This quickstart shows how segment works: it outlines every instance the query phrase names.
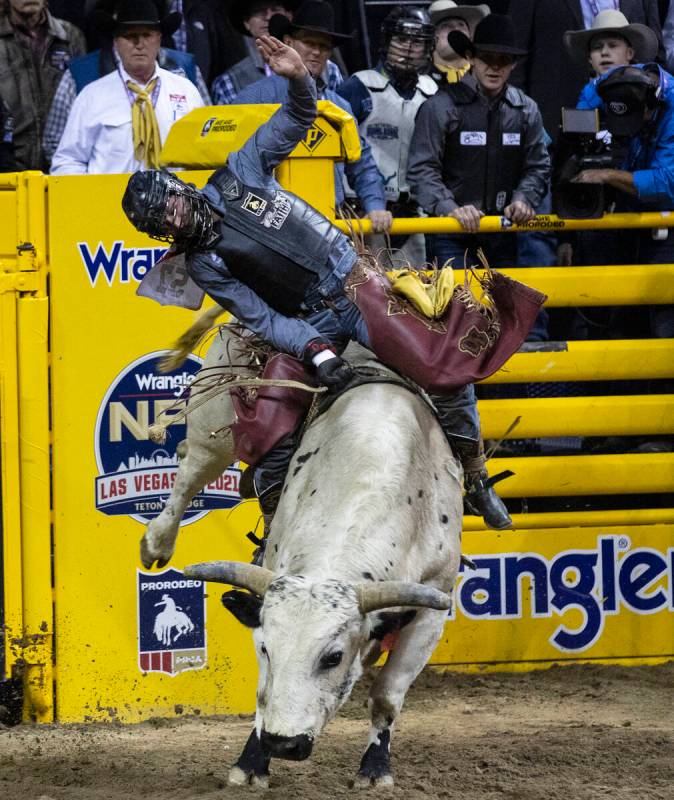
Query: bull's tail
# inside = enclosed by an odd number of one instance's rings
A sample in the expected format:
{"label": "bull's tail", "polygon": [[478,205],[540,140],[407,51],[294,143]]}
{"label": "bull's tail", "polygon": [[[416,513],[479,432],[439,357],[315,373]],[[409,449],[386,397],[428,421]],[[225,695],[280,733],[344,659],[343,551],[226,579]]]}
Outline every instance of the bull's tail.
{"label": "bull's tail", "polygon": [[221,306],[217,305],[202,313],[191,327],[181,335],[174,345],[174,349],[160,361],[159,367],[162,372],[169,372],[181,366],[189,354],[197,345],[202,338],[214,325],[216,321],[225,311]]}

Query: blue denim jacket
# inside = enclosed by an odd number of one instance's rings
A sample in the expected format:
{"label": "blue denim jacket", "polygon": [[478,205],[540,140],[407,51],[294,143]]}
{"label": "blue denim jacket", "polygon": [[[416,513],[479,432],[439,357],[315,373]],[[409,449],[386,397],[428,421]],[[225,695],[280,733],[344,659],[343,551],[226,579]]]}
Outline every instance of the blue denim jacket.
{"label": "blue denim jacket", "polygon": [[[386,204],[383,179],[373,158],[369,144],[361,136],[361,158],[354,162],[336,162],[335,167],[335,200],[338,207],[344,200],[343,177],[345,173],[349,184],[360,200],[366,212],[386,209]],[[286,99],[288,82],[276,75],[271,75],[245,88],[235,97],[234,104],[281,103]],[[326,88],[321,91],[321,99],[329,100],[353,116],[349,102],[334,91]]]}
{"label": "blue denim jacket", "polygon": [[[303,319],[284,316],[267,305],[254,291],[231,274],[223,260],[213,251],[195,253],[188,260],[188,269],[195,282],[223,307],[229,311],[247,328],[271,343],[279,350],[301,358],[308,343],[322,335]],[[289,90],[283,106],[249,138],[240,150],[230,155],[227,163],[230,169],[246,184],[274,189],[281,188],[273,174],[275,168],[305,136],[316,115],[316,90],[314,80],[308,77],[289,82]],[[343,292],[343,284],[357,257],[350,240],[344,235],[339,235],[331,250],[325,272],[307,296],[307,303],[312,304],[323,298],[339,297]],[[215,202],[217,198],[216,188],[208,185],[202,190],[205,196]]]}

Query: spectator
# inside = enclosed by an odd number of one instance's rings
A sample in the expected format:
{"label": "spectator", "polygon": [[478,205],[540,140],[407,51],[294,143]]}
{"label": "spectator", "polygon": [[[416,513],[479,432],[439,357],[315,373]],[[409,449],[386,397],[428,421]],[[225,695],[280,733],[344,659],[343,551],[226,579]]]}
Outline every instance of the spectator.
{"label": "spectator", "polygon": [[488,5],[458,5],[452,0],[436,0],[428,7],[428,12],[431,22],[435,27],[435,45],[433,55],[433,65],[431,74],[438,83],[454,83],[461,79],[471,66],[466,59],[455,52],[448,41],[448,34],[454,30],[460,31],[472,39],[475,27],[479,21],[489,14],[490,10]]}
{"label": "spectator", "polygon": [[518,59],[526,53],[516,46],[514,26],[509,16],[492,14],[483,19],[476,28],[473,42],[461,31],[451,31],[449,41],[454,50],[469,60],[472,70],[457,83],[447,85],[420,108],[410,151],[408,178],[413,195],[430,216],[453,216],[469,234],[434,236],[434,254],[441,266],[454,257],[460,265],[467,250],[470,263],[475,263],[477,247],[483,248],[492,267],[511,266],[516,260],[517,238],[511,234],[474,235],[479,229],[480,218],[486,214],[499,214],[519,225],[531,219],[548,188],[550,165],[540,113],[534,101],[507,83]]}
{"label": "spectator", "polygon": [[[220,105],[232,103],[236,95],[246,87],[265,77],[271,76],[272,72],[266,64],[254,43],[257,38],[268,33],[269,21],[274,14],[282,14],[292,20],[294,11],[297,7],[299,0],[285,0],[285,2],[273,2],[262,0],[256,3],[235,2],[230,11],[230,16],[233,26],[244,35],[249,55],[217,78],[212,85],[213,104]],[[340,68],[332,61],[328,59],[322,77],[328,88],[334,91],[341,85],[343,78]]]}
{"label": "spectator", "polygon": [[0,98],[0,172],[12,172],[16,170],[16,164],[13,151],[13,119],[8,107],[2,98]]}
{"label": "spectator", "polygon": [[[599,79],[611,69],[634,62],[648,62],[653,60],[657,54],[658,42],[655,34],[649,27],[636,23],[629,24],[622,12],[609,10],[598,13],[591,28],[564,32],[564,45],[571,59],[579,63],[589,64],[594,74],[582,91],[575,107],[583,109],[601,108],[601,99],[597,93],[596,86]],[[620,248],[616,246],[620,236],[613,231],[585,231],[563,236],[557,252],[557,261],[560,266],[613,264],[620,260]],[[588,339],[606,336],[612,313],[609,308],[587,308],[576,311],[571,323],[570,335],[574,338]]]}
{"label": "spectator", "polygon": [[44,169],[45,163],[42,148],[42,136],[44,124],[56,87],[71,59],[84,54],[85,50],[84,38],[80,31],[69,23],[52,17],[47,10],[45,0],[9,0],[5,12],[0,12],[0,94],[8,106],[14,121],[14,153],[18,169]]}
{"label": "spectator", "polygon": [[556,140],[560,121],[560,108],[575,105],[579,92],[587,80],[587,65],[574,62],[563,45],[561,32],[590,28],[597,13],[607,9],[620,10],[630,22],[643,24],[653,29],[659,40],[659,59],[664,59],[657,0],[510,0],[510,15],[516,21],[517,46],[529,51],[528,57],[514,73],[512,82],[535,100],[541,110],[545,129]]}
{"label": "spectator", "polygon": [[[619,66],[604,75],[597,81],[597,91],[602,100],[608,127],[614,136],[628,137],[628,151],[621,169],[585,169],[575,177],[574,181],[607,185],[616,190],[618,209],[625,211],[671,211],[674,207],[674,78],[656,65]],[[627,338],[646,335],[661,338],[674,338],[674,307],[670,305],[648,307],[643,318],[634,307],[628,310],[614,309],[609,324],[611,338]],[[674,262],[674,238],[667,228],[664,238],[654,237],[653,231],[636,229],[619,234],[621,256],[614,263],[658,264]]]}
{"label": "spectator", "polygon": [[157,60],[162,33],[170,33],[179,25],[180,15],[174,12],[161,19],[153,0],[121,0],[113,16],[101,12],[100,21],[114,38],[114,46],[120,58],[118,69],[87,85],[75,100],[60,143],[52,162],[52,174],[121,173],[146,168],[158,168],[161,146],[172,124],[194,108],[204,105],[197,90],[188,79],[159,68]]}
{"label": "spectator", "polygon": [[[333,14],[331,4],[318,0],[307,0],[296,12],[292,21],[286,15],[274,15],[269,22],[269,33],[298,52],[317,85],[319,99],[328,99],[352,115],[351,105],[339,95],[327,87],[321,78],[329,55],[336,41],[349,37],[334,31]],[[361,137],[362,151],[360,159],[355,162],[335,164],[335,179],[336,203],[339,207],[344,200],[343,174],[347,177],[376,233],[384,233],[390,228],[392,217],[386,209],[383,181],[374,161],[369,145]],[[244,89],[234,100],[235,103],[284,103],[287,95],[287,82],[275,74],[262,79]]]}
{"label": "spectator", "polygon": [[[72,61],[58,85],[45,124],[43,142],[43,147],[46,160],[50,163],[63,135],[69,115],[78,93],[86,86],[104,75],[114,72],[119,66],[119,56],[113,45],[109,34],[102,48]],[[191,54],[167,48],[161,46],[157,59],[160,68],[188,78],[197,88],[205,105],[210,105],[211,101],[208,91],[199,67]],[[97,19],[102,9],[100,4],[93,17]],[[112,5],[111,12],[116,9]]]}
{"label": "spectator", "polygon": [[[360,135],[369,145],[375,162],[383,178],[387,207],[394,217],[418,216],[418,205],[410,199],[406,175],[408,155],[417,111],[423,102],[437,91],[437,85],[430,76],[423,74],[429,66],[434,37],[434,31],[427,13],[418,7],[396,7],[383,21],[379,64],[376,69],[358,72],[344,82],[338,93],[349,102],[358,123]],[[389,255],[389,266],[402,267],[409,263],[419,265],[426,261],[424,238],[422,234],[391,237],[390,246],[395,251]],[[375,254],[381,251],[383,259],[386,242],[382,235],[369,236],[367,244]]]}
{"label": "spectator", "polygon": [[565,32],[563,39],[565,47],[571,59],[579,63],[588,64],[594,76],[585,86],[576,105],[577,108],[585,109],[600,108],[601,101],[596,91],[597,80],[612,68],[633,63],[642,63],[654,61],[658,50],[658,41],[655,32],[646,26],[638,23],[630,23],[621,11],[606,10],[599,13],[593,21],[591,28]]}
{"label": "spectator", "polygon": [[663,42],[666,54],[666,68],[671,74],[674,70],[674,2],[666,1],[668,5],[665,13],[661,14],[662,24],[662,32]]}

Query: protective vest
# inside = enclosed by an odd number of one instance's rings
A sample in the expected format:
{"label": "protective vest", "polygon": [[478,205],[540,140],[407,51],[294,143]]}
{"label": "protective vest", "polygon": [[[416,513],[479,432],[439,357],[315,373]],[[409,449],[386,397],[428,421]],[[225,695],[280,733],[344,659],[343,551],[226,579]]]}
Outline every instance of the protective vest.
{"label": "protective vest", "polygon": [[[90,53],[71,62],[69,67],[75,81],[76,89],[78,94],[85,86],[111,72],[116,68],[112,52],[108,47]],[[196,61],[191,54],[167,48],[161,48],[158,57],[159,66],[175,73],[179,68],[191,82],[196,85]]]}
{"label": "protective vest", "polygon": [[456,129],[447,135],[442,166],[444,182],[453,193],[457,203],[461,206],[471,204],[488,214],[500,214],[511,201],[512,194],[521,180],[525,157],[524,149],[526,129],[524,95],[517,89],[508,85],[505,95],[490,107],[486,98],[465,81],[445,87],[455,105],[458,118]]}
{"label": "protective vest", "polygon": [[385,193],[387,201],[397,201],[400,193],[410,191],[406,178],[409,149],[414,129],[414,122],[418,109],[425,100],[437,92],[438,87],[434,80],[426,75],[419,75],[415,93],[411,98],[406,100],[399,94],[387,76],[376,70],[365,70],[354,74],[369,91],[372,101],[372,110],[359,125],[360,134],[370,145],[373,157],[384,180]]}
{"label": "protective vest", "polygon": [[269,306],[286,315],[298,312],[308,290],[327,274],[331,247],[343,234],[326,218],[296,195],[283,189],[272,189],[248,186],[235,176],[227,166],[215,171],[207,183],[218,190],[220,202],[214,204],[207,192],[206,197],[217,212],[224,216],[219,226],[221,237],[215,248],[233,275],[256,292]]}

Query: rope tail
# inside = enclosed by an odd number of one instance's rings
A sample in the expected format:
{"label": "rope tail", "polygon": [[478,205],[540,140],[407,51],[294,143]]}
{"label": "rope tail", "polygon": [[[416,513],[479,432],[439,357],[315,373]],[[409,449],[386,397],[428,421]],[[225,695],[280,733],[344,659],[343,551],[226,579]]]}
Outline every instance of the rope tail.
{"label": "rope tail", "polygon": [[176,342],[172,351],[160,361],[159,367],[162,372],[169,372],[181,366],[187,357],[196,347],[202,338],[214,325],[217,319],[226,312],[221,306],[217,305],[202,313],[188,330],[184,332]]}

